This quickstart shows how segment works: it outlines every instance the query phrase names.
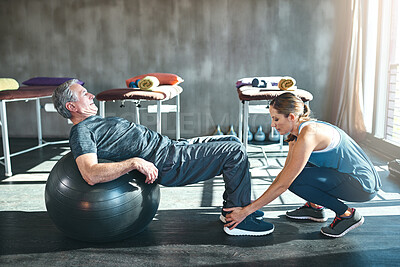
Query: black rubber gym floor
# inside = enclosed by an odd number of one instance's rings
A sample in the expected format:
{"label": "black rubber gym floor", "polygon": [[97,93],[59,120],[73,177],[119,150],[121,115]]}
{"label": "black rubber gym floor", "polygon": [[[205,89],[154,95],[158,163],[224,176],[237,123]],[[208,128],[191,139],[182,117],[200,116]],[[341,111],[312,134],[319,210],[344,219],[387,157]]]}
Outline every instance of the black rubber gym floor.
{"label": "black rubber gym floor", "polygon": [[[68,152],[67,146],[50,146],[12,158],[14,176],[7,178],[0,174],[0,253],[0,266],[199,266],[203,265],[258,266],[400,266],[400,179],[389,175],[386,161],[368,152],[382,178],[383,186],[377,197],[368,203],[351,203],[365,218],[365,223],[341,238],[334,239],[323,236],[319,231],[322,226],[332,221],[334,214],[329,212],[330,219],[325,223],[289,220],[284,214],[287,210],[294,209],[303,204],[303,200],[288,191],[262,210],[267,214],[265,219],[275,225],[275,231],[268,236],[256,237],[234,237],[226,235],[222,229],[223,225],[218,219],[222,200],[223,184],[222,178],[218,177],[200,184],[177,188],[161,187],[161,202],[157,214],[146,230],[132,238],[118,242],[97,244],[77,241],[64,236],[55,226],[47,214],[44,202],[44,191],[46,179],[52,167],[62,155]],[[252,176],[252,196],[257,197],[265,190],[279,171],[284,159],[281,155],[271,154],[268,160],[271,168],[264,168],[265,161],[259,147],[249,147]],[[18,149],[35,141],[30,139],[12,139],[12,149]]]}

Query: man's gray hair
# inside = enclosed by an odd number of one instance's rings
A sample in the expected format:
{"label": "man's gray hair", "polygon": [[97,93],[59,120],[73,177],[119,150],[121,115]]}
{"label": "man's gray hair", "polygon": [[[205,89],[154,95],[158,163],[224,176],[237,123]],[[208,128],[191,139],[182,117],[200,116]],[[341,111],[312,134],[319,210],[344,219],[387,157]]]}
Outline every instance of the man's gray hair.
{"label": "man's gray hair", "polygon": [[70,87],[74,84],[79,83],[79,79],[71,79],[58,86],[55,90],[52,95],[52,99],[54,106],[60,115],[64,117],[65,118],[71,118],[71,114],[69,110],[66,107],[66,103],[70,102],[74,102],[78,100],[76,95],[75,95],[73,91],[70,90]]}

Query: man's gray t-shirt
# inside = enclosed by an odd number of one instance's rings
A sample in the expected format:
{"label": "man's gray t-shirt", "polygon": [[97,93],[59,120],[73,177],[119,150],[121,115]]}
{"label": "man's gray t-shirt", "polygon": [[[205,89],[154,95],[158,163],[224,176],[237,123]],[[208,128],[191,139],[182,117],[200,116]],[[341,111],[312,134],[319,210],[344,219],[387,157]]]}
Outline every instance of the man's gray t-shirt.
{"label": "man's gray t-shirt", "polygon": [[70,133],[70,146],[75,159],[81,155],[89,153],[96,153],[98,158],[102,159],[106,159],[114,161],[120,161],[135,157],[139,157],[154,163],[157,167],[163,161],[168,151],[167,147],[172,144],[172,140],[143,126],[128,121],[122,118],[115,117],[103,118],[99,116],[92,116],[73,126]]}

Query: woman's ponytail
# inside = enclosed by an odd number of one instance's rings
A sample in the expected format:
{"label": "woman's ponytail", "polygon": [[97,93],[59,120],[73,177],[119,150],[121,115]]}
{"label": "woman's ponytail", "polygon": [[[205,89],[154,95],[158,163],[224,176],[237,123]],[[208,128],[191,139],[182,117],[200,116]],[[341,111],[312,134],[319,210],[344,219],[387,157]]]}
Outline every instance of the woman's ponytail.
{"label": "woman's ponytail", "polygon": [[303,114],[299,116],[302,118],[309,118],[310,116],[311,111],[309,107],[307,106],[309,105],[304,104],[303,110]]}

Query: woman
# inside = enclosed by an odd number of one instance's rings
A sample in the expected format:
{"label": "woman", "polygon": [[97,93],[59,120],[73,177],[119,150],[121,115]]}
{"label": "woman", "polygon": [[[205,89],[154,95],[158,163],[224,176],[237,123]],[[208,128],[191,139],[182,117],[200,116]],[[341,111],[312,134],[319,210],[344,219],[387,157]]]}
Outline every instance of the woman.
{"label": "woman", "polygon": [[286,213],[287,217],[298,219],[309,219],[322,222],[327,220],[324,213],[324,207],[331,209],[337,214],[334,220],[329,226],[320,228],[323,234],[332,237],[341,237],[351,230],[363,224],[364,218],[353,208],[349,207],[341,201],[361,202],[368,201],[375,197],[381,185],[380,179],[371,162],[359,146],[342,130],[328,123],[310,119],[310,109],[297,97],[291,93],[284,93],[272,100],[269,108],[272,121],[271,125],[282,135],[290,133],[288,137],[289,150],[284,167],[269,187],[257,200],[245,207],[238,207],[223,209],[229,213],[226,217],[225,232],[234,231],[236,226],[248,215],[268,204],[288,189],[308,202],[302,207]]}

